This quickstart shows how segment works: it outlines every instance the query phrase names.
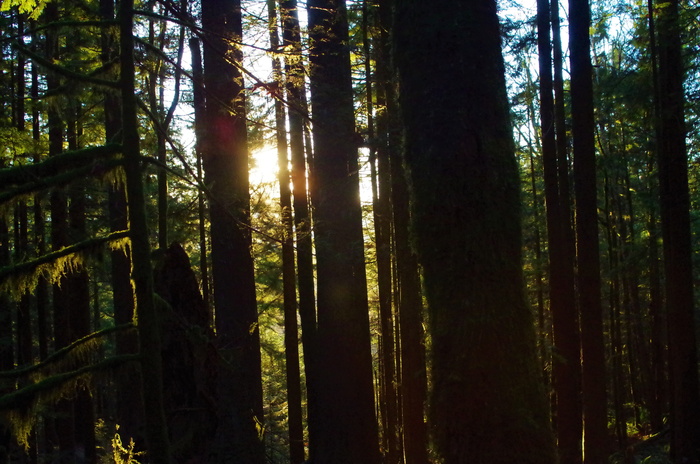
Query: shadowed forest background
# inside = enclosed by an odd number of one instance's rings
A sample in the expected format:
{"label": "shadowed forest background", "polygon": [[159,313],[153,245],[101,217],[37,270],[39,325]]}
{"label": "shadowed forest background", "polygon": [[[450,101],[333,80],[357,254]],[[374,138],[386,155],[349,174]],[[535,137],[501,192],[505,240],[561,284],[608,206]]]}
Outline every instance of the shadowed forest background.
{"label": "shadowed forest background", "polygon": [[2,0],[0,16],[0,463],[475,464],[700,463],[700,398],[696,340],[700,119],[699,5],[694,0],[586,0],[519,2],[515,0],[307,0]]}

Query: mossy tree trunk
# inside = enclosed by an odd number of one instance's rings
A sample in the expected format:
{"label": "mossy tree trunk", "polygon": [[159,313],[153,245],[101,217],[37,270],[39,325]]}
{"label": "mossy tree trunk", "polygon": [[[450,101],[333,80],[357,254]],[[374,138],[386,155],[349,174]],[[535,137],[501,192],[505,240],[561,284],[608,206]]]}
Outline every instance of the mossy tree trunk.
{"label": "mossy tree trunk", "polygon": [[415,243],[424,272],[432,339],[432,376],[431,419],[436,449],[445,464],[464,463],[554,463],[556,459],[548,412],[536,350],[534,323],[524,295],[522,267],[518,168],[515,158],[507,100],[496,1],[475,0],[461,3],[457,9],[452,2],[440,0],[428,9],[420,0],[406,0],[396,3],[394,46],[400,79],[400,102],[405,125],[406,161],[409,170]]}
{"label": "mossy tree trunk", "polygon": [[133,0],[124,0],[119,4],[118,17],[120,36],[120,92],[122,108],[122,144],[125,161],[124,166],[126,177],[126,193],[128,200],[128,217],[131,247],[131,277],[134,288],[139,345],[141,360],[141,387],[143,399],[146,435],[150,462],[154,464],[169,464],[171,461],[168,435],[163,406],[162,364],[159,321],[156,313],[148,222],[146,213],[140,155],[140,144],[137,119],[137,105],[134,85],[135,76],[133,25]]}

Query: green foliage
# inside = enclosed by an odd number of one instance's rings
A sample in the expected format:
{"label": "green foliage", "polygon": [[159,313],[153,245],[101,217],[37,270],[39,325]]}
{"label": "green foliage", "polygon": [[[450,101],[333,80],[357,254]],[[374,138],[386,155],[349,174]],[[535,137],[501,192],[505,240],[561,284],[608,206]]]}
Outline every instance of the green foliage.
{"label": "green foliage", "polygon": [[104,342],[104,336],[115,330],[113,329],[89,335],[54,354],[44,362],[28,368],[2,373],[2,378],[6,379],[6,388],[15,385],[21,387],[0,397],[0,409],[6,417],[18,442],[25,447],[29,446],[28,438],[43,409],[59,400],[71,396],[79,387],[87,387],[98,379],[102,380],[116,369],[124,364],[138,359],[138,355],[125,355],[97,360],[97,355]]}
{"label": "green foliage", "polygon": [[129,443],[125,446],[119,433],[118,434],[119,427],[117,424],[114,436],[111,441],[112,449],[112,455],[114,464],[141,464],[136,458],[145,455],[146,453],[142,451],[135,451],[135,443],[132,437],[129,439]]}
{"label": "green foliage", "polygon": [[37,19],[41,14],[50,0],[2,0],[0,7],[0,12],[9,11],[12,7],[17,7],[20,13],[29,14],[29,19]]}

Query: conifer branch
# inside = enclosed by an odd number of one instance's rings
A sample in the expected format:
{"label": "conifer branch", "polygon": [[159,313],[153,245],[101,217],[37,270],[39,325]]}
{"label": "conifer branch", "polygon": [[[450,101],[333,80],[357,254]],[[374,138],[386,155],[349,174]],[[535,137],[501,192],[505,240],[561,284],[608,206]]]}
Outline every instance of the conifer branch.
{"label": "conifer branch", "polygon": [[0,268],[0,292],[5,292],[13,294],[18,294],[34,286],[39,276],[43,274],[51,283],[64,274],[66,268],[77,267],[80,261],[78,255],[87,251],[92,251],[107,243],[119,242],[128,238],[131,231],[121,230],[110,234],[104,237],[91,238],[43,255],[35,259]]}
{"label": "conifer branch", "polygon": [[6,371],[0,371],[0,379],[15,378],[26,375],[39,370],[45,367],[63,359],[76,348],[96,338],[100,338],[115,332],[123,331],[135,328],[134,323],[127,323],[97,331],[79,339],[55,352],[39,363],[17,369]]}
{"label": "conifer branch", "polygon": [[34,182],[57,173],[96,164],[97,159],[108,158],[121,152],[121,146],[117,144],[108,144],[94,147],[90,147],[72,151],[67,151],[57,155],[49,157],[42,162],[0,169],[0,185],[7,186]]}
{"label": "conifer branch", "polygon": [[90,74],[85,74],[73,71],[61,66],[57,65],[26,47],[15,41],[14,46],[25,55],[43,67],[47,68],[49,70],[68,78],[73,79],[79,82],[84,82],[109,88],[118,89],[120,85],[119,82],[92,77]]}

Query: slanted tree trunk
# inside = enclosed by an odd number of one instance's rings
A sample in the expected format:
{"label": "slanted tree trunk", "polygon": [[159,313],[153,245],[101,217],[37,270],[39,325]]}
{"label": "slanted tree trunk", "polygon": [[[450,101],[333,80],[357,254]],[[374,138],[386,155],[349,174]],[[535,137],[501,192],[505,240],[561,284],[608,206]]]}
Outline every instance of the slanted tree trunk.
{"label": "slanted tree trunk", "polygon": [[[203,184],[202,161],[202,144],[204,137],[204,130],[206,106],[203,84],[202,58],[199,39],[193,37],[189,43],[191,54],[193,89],[194,127],[196,142],[195,148],[197,160],[197,180]],[[207,239],[205,194],[200,187],[198,191],[198,221],[201,287],[204,304],[207,309],[208,317],[208,326],[210,326],[213,320],[212,310],[210,302],[209,275]]]}
{"label": "slanted tree trunk", "polygon": [[319,413],[317,417],[317,437],[315,463],[358,463],[375,464],[379,462],[378,431],[375,416],[364,247],[359,191],[358,145],[354,122],[352,85],[348,43],[347,11],[344,0],[314,0],[308,2],[310,49],[310,75],[314,152],[312,202],[314,209],[314,229],[318,282],[318,328],[317,337],[320,375],[317,394]]}
{"label": "slanted tree trunk", "polygon": [[434,2],[428,10],[420,0],[405,0],[396,4],[394,44],[400,79],[400,102],[406,130],[406,163],[409,169],[415,242],[423,268],[432,337],[432,381],[431,416],[436,448],[444,463],[555,463],[555,453],[536,349],[534,324],[525,300],[521,262],[521,241],[518,172],[509,118],[496,1],[465,1],[457,8],[449,1]]}

